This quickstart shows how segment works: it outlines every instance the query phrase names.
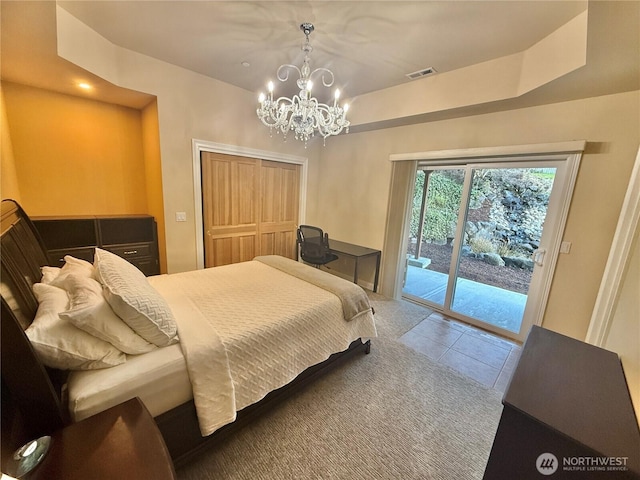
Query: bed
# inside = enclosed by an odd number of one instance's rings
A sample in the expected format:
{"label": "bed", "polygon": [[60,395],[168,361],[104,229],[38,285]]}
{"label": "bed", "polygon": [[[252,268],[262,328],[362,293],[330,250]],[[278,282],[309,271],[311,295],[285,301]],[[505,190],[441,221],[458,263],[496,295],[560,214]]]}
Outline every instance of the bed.
{"label": "bed", "polygon": [[136,396],[140,398],[156,420],[176,466],[227,436],[331,368],[360,352],[369,353],[371,337],[376,337],[372,308],[364,291],[356,285],[300,263],[277,256],[256,257],[253,261],[177,274],[145,277],[122,258],[97,248],[94,265],[69,257],[62,269],[48,266],[44,247],[28,216],[15,201],[2,201],[2,358],[3,444],[8,434],[13,444],[51,432],[70,422],[78,421]]}

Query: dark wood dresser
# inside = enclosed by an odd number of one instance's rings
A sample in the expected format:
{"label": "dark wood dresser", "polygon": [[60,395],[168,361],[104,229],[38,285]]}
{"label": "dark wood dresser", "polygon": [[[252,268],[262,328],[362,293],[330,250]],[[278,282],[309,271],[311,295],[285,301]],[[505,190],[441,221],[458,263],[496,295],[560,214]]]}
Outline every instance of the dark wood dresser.
{"label": "dark wood dresser", "polygon": [[619,356],[614,353],[535,326],[528,335],[519,361],[503,399],[503,411],[484,476],[486,480],[525,479],[615,479],[640,478],[640,432]]}
{"label": "dark wood dresser", "polygon": [[51,266],[62,266],[64,262],[63,256],[69,255],[93,262],[95,246],[110,251],[124,258],[136,266],[146,275],[156,275],[160,273],[157,235],[157,227],[154,217],[147,215],[122,215],[118,216],[58,217],[36,217],[32,219],[46,246]]}

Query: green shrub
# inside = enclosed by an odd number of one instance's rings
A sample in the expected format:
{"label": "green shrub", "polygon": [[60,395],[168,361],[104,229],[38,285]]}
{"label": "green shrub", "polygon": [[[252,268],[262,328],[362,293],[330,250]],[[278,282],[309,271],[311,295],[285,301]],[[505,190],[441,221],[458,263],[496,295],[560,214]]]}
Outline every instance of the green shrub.
{"label": "green shrub", "polygon": [[[503,256],[527,256],[525,247],[539,243],[554,176],[554,169],[537,169],[516,168],[512,169],[475,169],[469,201],[469,209],[476,209],[486,205],[490,205],[487,217],[473,220],[478,224],[482,221],[492,223],[494,230],[492,238],[494,245],[490,251],[488,245],[476,248],[483,250],[476,253],[498,252]],[[464,177],[464,168],[446,170],[432,170],[427,178],[424,171],[417,171],[414,193],[410,232],[411,237],[417,237],[420,220],[420,209],[424,188],[429,188],[424,222],[423,241],[443,244],[449,238],[454,237]]]}
{"label": "green shrub", "polygon": [[420,218],[420,210],[424,186],[425,176],[425,171],[419,170],[416,175],[414,190],[412,212],[411,220],[410,225],[410,237],[416,238],[418,234],[418,230]]}
{"label": "green shrub", "polygon": [[429,180],[429,190],[427,198],[427,204],[424,237],[427,241],[444,242],[448,238],[454,236],[455,232],[462,189],[462,185],[455,176],[449,175],[449,171],[436,171],[431,174]]}
{"label": "green shrub", "polygon": [[[429,176],[427,201],[423,234],[423,240],[438,243],[446,242],[447,238],[454,236],[462,188],[462,178],[457,171],[434,171]],[[411,237],[417,237],[420,215],[420,208],[426,177],[424,171],[418,171],[414,189],[413,206],[410,229]]]}

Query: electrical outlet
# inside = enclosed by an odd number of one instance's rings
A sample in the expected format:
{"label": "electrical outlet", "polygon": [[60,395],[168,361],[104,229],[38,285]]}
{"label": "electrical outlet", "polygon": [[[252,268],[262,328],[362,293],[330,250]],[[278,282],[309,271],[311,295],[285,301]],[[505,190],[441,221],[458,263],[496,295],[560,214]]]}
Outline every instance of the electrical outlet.
{"label": "electrical outlet", "polygon": [[175,216],[176,220],[176,222],[186,222],[187,220],[186,212],[176,212]]}

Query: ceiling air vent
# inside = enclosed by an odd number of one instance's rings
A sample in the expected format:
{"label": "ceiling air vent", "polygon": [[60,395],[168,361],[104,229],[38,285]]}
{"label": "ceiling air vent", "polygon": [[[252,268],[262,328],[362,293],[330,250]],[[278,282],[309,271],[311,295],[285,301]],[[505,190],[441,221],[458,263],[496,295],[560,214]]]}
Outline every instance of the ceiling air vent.
{"label": "ceiling air vent", "polygon": [[434,68],[430,67],[427,67],[427,68],[411,73],[405,75],[410,79],[415,79],[429,75],[433,74],[437,72]]}

